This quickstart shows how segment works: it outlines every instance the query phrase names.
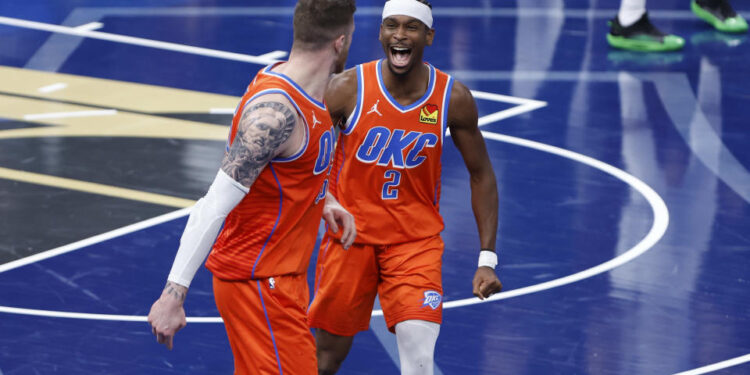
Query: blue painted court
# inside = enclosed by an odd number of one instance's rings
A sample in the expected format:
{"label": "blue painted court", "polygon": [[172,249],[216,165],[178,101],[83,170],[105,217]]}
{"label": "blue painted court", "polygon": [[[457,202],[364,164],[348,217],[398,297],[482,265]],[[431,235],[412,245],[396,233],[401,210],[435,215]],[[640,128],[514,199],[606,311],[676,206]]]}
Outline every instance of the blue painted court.
{"label": "blue painted court", "polygon": [[[750,108],[749,36],[718,33],[691,14],[688,0],[650,1],[650,17],[657,26],[687,39],[683,52],[637,53],[613,50],[606,44],[607,20],[613,17],[620,2],[541,0],[536,1],[434,0],[435,44],[426,50],[426,60],[472,88],[500,192],[499,273],[505,291],[484,302],[470,295],[479,244],[470,204],[468,173],[449,136],[445,138],[441,208],[445,220],[444,319],[436,351],[436,374],[750,374]],[[210,273],[201,268],[187,297],[188,326],[177,335],[173,352],[156,343],[144,318],[164,284],[192,203],[203,195],[218,169],[232,112],[251,77],[266,64],[286,57],[292,42],[291,18],[295,1],[177,0],[22,1],[0,2],[0,375],[54,374],[232,374],[232,355],[213,300]],[[340,374],[398,374],[396,342],[376,309],[368,332],[358,335]],[[383,57],[377,37],[382,1],[359,0],[349,66]],[[750,19],[750,4],[733,0],[734,8]]]}

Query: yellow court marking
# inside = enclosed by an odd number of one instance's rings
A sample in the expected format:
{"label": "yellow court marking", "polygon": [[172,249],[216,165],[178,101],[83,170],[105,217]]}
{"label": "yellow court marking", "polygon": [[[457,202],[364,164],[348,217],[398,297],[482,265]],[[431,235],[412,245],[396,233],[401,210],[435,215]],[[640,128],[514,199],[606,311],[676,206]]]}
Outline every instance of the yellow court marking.
{"label": "yellow court marking", "polygon": [[228,133],[228,126],[217,125],[131,112],[120,112],[107,116],[75,117],[61,117],[37,120],[26,120],[25,115],[30,114],[76,112],[91,110],[92,107],[64,103],[48,102],[40,99],[6,96],[0,95],[0,117],[27,122],[35,122],[45,125],[40,127],[13,129],[0,131],[0,139],[22,138],[59,137],[120,137],[184,139],[225,141]]}
{"label": "yellow court marking", "polygon": [[[0,130],[0,140],[12,143],[13,139],[59,137],[113,137],[154,138],[225,141],[229,130],[226,126],[159,116],[166,113],[209,114],[212,108],[233,108],[240,101],[237,97],[110,80],[0,66],[0,118],[27,122],[36,122],[41,126]],[[89,182],[17,170],[0,167],[0,178],[17,181],[174,207],[188,207],[194,204],[192,200]],[[24,117],[31,114],[68,113],[105,109],[118,109],[117,113],[107,116],[77,117],[60,117],[31,120]],[[62,88],[51,92],[40,92],[39,89],[57,84]]]}
{"label": "yellow court marking", "polygon": [[[0,66],[0,80],[2,84],[1,91],[30,96],[41,96],[45,98],[78,102],[103,107],[111,107],[143,112],[184,112],[209,113],[211,108],[234,108],[239,101],[237,97],[150,85],[56,73],[45,72],[4,66]],[[44,94],[37,90],[59,82],[67,85],[64,89]],[[253,77],[247,76],[245,82],[238,81],[238,85],[244,85]]]}
{"label": "yellow court marking", "polygon": [[8,179],[23,182],[60,188],[120,198],[180,208],[191,207],[196,201],[180,198],[135,190],[71,179],[4,168],[0,167],[0,178]]}

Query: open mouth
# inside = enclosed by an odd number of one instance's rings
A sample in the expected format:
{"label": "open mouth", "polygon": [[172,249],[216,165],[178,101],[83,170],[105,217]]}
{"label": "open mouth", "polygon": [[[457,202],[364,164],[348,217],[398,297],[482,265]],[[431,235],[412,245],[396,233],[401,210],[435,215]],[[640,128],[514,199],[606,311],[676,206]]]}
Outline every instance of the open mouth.
{"label": "open mouth", "polygon": [[406,67],[409,63],[412,51],[411,48],[396,46],[390,47],[391,59],[391,63],[395,66],[401,68]]}

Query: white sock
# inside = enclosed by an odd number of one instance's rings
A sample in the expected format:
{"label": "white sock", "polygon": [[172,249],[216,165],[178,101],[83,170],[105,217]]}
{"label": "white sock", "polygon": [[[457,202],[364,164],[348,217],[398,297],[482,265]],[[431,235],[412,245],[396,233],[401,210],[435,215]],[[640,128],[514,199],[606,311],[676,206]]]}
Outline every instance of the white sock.
{"label": "white sock", "polygon": [[401,375],[432,375],[434,364],[434,350],[436,341],[439,334],[440,325],[436,323],[419,320],[408,320],[395,325],[401,369]]}
{"label": "white sock", "polygon": [[646,11],[646,0],[621,0],[620,8],[618,14],[618,20],[620,24],[624,27],[630,26],[640,19]]}

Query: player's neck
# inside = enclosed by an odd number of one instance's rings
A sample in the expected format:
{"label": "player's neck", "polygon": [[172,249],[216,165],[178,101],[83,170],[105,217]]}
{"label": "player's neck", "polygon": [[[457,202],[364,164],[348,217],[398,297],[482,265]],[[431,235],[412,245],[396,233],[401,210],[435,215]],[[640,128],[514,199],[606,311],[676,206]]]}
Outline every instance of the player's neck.
{"label": "player's neck", "polygon": [[296,50],[293,48],[287,62],[273,69],[275,71],[287,75],[296,83],[308,94],[317,100],[322,101],[327,84],[333,70],[334,58],[328,51],[317,51],[313,52]]}
{"label": "player's neck", "polygon": [[382,64],[381,71],[385,87],[394,99],[402,105],[408,105],[413,103],[424,95],[429,84],[429,67],[421,62],[407,73],[399,75],[392,72],[387,63]]}

